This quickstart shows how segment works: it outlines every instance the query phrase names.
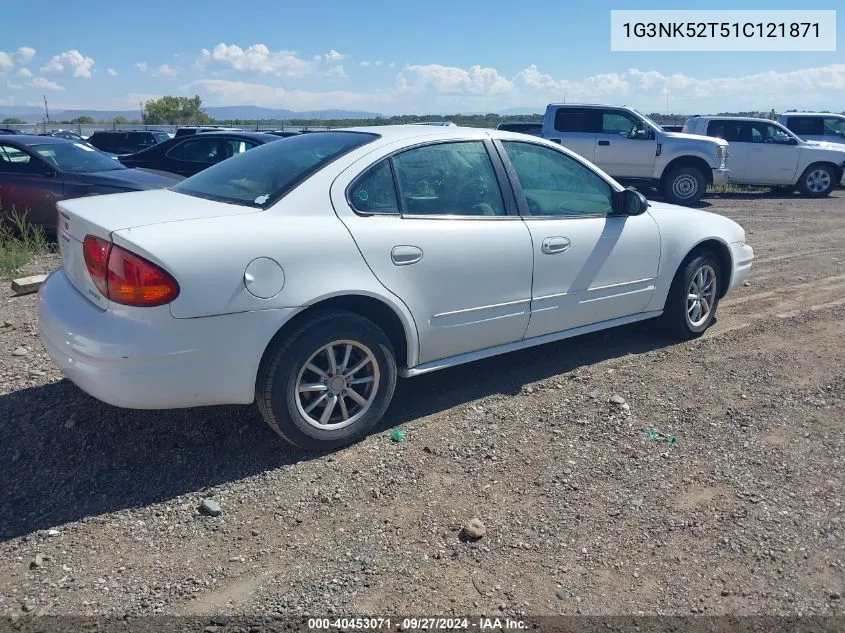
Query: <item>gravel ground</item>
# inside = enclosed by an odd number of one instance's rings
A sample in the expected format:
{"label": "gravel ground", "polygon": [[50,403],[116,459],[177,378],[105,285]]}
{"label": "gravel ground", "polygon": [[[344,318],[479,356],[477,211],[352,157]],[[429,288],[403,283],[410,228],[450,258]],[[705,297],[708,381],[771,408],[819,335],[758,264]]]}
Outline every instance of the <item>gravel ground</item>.
{"label": "gravel ground", "polygon": [[[39,614],[451,614],[844,614],[845,534],[843,530],[845,415],[845,191],[825,200],[740,194],[710,197],[708,207],[743,223],[757,254],[749,283],[721,303],[718,323],[698,341],[681,344],[662,338],[648,322],[402,381],[382,429],[354,447],[321,457],[293,450],[280,443],[251,407],[221,407],[169,412],[125,411],[97,402],[61,378],[36,337],[35,295],[0,298],[0,561],[0,615],[28,617]],[[482,520],[487,533],[476,541],[459,534],[472,517]],[[49,256],[29,266],[33,273],[59,265]],[[198,510],[204,499],[220,504],[218,517]],[[391,442],[390,429],[401,426],[407,434],[403,442]]]}

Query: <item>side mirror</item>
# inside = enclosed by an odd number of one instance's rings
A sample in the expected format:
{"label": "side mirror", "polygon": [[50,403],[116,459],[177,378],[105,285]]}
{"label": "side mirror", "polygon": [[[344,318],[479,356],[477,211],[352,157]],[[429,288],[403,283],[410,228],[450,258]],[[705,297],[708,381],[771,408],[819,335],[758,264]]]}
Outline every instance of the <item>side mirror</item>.
{"label": "side mirror", "polygon": [[638,129],[631,138],[641,140],[648,140],[652,138],[650,129]]}
{"label": "side mirror", "polygon": [[632,188],[627,188],[622,191],[613,193],[613,198],[612,203],[614,215],[624,215],[635,216],[644,213],[648,207],[648,201],[641,193]]}

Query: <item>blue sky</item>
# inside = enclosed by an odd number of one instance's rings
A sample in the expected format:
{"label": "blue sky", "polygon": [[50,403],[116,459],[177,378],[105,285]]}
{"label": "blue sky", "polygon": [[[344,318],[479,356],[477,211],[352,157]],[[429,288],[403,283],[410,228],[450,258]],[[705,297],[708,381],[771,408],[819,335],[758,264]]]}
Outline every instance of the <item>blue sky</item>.
{"label": "blue sky", "polygon": [[[431,0],[425,4],[378,0],[349,2],[318,0],[296,3],[262,0],[242,0],[238,3],[148,0],[141,2],[79,0],[59,10],[53,1],[3,2],[4,39],[0,43],[0,106],[37,105],[45,93],[53,108],[130,109],[143,100],[167,94],[201,95],[207,105],[255,105],[303,110],[339,108],[391,113],[494,111],[517,107],[539,108],[554,100],[625,103],[651,111],[665,111],[668,91],[671,111],[687,113],[742,109],[845,108],[845,55],[841,52],[769,53],[650,53],[610,52],[609,35],[610,9],[632,7],[627,3],[533,0],[527,3]],[[795,9],[795,2],[768,0],[764,2],[706,2],[696,7],[709,9]],[[655,1],[637,8],[678,9],[678,3]],[[817,1],[809,9],[837,9],[839,2]],[[837,13],[837,30],[843,33],[845,9]]]}

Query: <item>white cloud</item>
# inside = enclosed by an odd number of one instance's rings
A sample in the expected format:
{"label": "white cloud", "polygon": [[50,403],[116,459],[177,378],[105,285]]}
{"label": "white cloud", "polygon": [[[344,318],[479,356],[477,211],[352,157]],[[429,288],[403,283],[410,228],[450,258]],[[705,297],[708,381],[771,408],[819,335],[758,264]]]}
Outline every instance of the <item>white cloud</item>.
{"label": "white cloud", "polygon": [[167,64],[163,64],[151,73],[155,76],[175,77],[179,74],[177,70],[171,67]]}
{"label": "white cloud", "polygon": [[62,91],[65,89],[58,84],[43,77],[35,77],[30,81],[28,85],[32,87],[45,90],[58,91]]}
{"label": "white cloud", "polygon": [[0,50],[0,72],[5,72],[10,70],[15,66],[10,55]]}
{"label": "white cloud", "polygon": [[347,76],[343,65],[338,65],[330,68],[322,74],[328,77],[337,78],[346,78]]}
{"label": "white cloud", "polygon": [[381,60],[376,60],[373,65],[377,67],[381,67],[383,65],[383,61]]}
{"label": "white cloud", "polygon": [[244,49],[236,45],[227,45],[221,42],[211,51],[203,49],[197,62],[200,69],[208,65],[216,65],[240,71],[248,71],[296,77],[303,77],[312,71],[319,60],[308,60],[301,58],[293,51],[282,50],[278,51],[270,51],[265,44],[256,44]]}
{"label": "white cloud", "polygon": [[365,67],[370,67],[372,62],[364,60],[360,62],[360,66]]}
{"label": "white cloud", "polygon": [[32,72],[29,69],[25,68],[20,68],[17,72],[18,75],[24,77],[29,78],[33,76]]}
{"label": "white cloud", "polygon": [[397,76],[397,89],[404,92],[420,93],[432,91],[436,93],[448,95],[494,95],[511,91],[514,87],[514,83],[498,73],[497,69],[476,65],[466,69],[433,64],[427,65],[409,65],[404,67]]}
{"label": "white cloud", "polygon": [[148,64],[145,62],[139,62],[135,64],[134,63],[133,67],[141,72],[147,72],[148,68]]}
{"label": "white cloud", "polygon": [[394,68],[396,65],[396,63],[394,62],[390,62],[388,66],[390,68]]}
{"label": "white cloud", "polygon": [[116,76],[118,75],[117,71],[111,68],[108,68],[107,70],[107,74],[110,76]]}
{"label": "white cloud", "polygon": [[332,49],[324,56],[327,62],[336,62],[342,60],[345,56],[337,51]]}
{"label": "white cloud", "polygon": [[25,46],[21,46],[16,50],[15,55],[16,60],[17,59],[18,63],[23,65],[28,63],[32,60],[36,53],[36,50],[33,48]]}
{"label": "white cloud", "polygon": [[76,49],[72,49],[57,55],[53,56],[47,64],[41,68],[42,72],[49,73],[64,73],[68,71],[76,78],[90,78],[92,69],[95,63],[93,59],[85,56]]}

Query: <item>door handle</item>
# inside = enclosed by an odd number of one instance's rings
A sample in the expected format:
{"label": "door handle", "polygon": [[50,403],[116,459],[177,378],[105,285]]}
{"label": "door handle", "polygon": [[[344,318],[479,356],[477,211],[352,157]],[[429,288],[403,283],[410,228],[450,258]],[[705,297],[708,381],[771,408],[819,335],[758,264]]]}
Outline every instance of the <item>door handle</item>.
{"label": "door handle", "polygon": [[398,245],[393,248],[391,252],[391,259],[394,265],[399,266],[411,265],[420,261],[423,256],[423,251],[418,247],[410,245]]}
{"label": "door handle", "polygon": [[608,146],[610,145],[610,141],[606,140],[599,140],[598,143],[598,145],[603,146]]}
{"label": "door handle", "polygon": [[564,252],[570,247],[571,243],[569,239],[564,237],[554,236],[556,237],[549,237],[544,239],[542,243],[542,251],[546,254],[555,254]]}

